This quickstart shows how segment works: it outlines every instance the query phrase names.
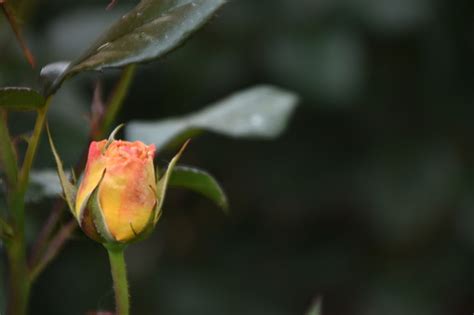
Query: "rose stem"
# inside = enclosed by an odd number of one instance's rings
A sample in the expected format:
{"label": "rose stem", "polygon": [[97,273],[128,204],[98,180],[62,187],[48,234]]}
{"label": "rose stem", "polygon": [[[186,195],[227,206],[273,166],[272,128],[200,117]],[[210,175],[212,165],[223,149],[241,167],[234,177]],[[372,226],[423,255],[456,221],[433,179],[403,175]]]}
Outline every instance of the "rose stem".
{"label": "rose stem", "polygon": [[127,275],[126,270],[126,266],[124,256],[124,247],[120,246],[106,246],[108,253],[114,286],[116,306],[116,315],[129,315],[129,297]]}

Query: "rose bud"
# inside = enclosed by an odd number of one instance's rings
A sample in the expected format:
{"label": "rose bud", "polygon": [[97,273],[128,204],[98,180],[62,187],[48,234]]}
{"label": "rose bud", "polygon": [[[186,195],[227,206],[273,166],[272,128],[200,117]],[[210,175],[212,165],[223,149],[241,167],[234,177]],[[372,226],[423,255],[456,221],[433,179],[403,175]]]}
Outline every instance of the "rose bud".
{"label": "rose bud", "polygon": [[108,140],[94,141],[90,144],[87,162],[82,180],[76,194],[75,187],[66,179],[62,168],[62,164],[51,141],[51,145],[58,165],[58,169],[66,200],[83,231],[91,238],[102,243],[122,244],[137,240],[147,235],[156,224],[161,214],[161,210],[169,177],[186,144],[183,147],[170,163],[166,172],[158,181],[153,162],[155,151],[155,145],[146,145],[139,141],[131,142],[112,139],[115,131]]}

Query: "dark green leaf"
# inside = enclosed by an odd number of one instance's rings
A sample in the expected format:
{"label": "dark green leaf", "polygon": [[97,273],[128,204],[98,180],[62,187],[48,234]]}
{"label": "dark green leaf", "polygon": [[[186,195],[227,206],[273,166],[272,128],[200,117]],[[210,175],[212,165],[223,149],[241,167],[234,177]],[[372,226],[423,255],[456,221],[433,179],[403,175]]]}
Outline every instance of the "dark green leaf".
{"label": "dark green leaf", "polygon": [[48,93],[53,93],[65,78],[86,70],[101,70],[105,68],[122,67],[130,64],[150,61],[165,55],[180,45],[194,32],[206,23],[225,2],[225,0],[142,0],[134,9],[120,19],[87,50],[79,59],[72,63],[68,69],[54,84]]}
{"label": "dark green leaf", "polygon": [[42,68],[40,73],[40,77],[43,88],[43,94],[46,95],[52,94],[53,90],[58,83],[62,80],[63,76],[70,64],[70,62],[57,62],[46,65]]}
{"label": "dark green leaf", "polygon": [[127,125],[126,132],[127,138],[131,140],[138,140],[148,143],[155,143],[159,150],[178,139],[189,137],[194,134],[206,130],[238,138],[255,138],[272,139],[280,135],[285,129],[298,100],[296,94],[271,86],[258,86],[235,94],[196,113],[182,117],[163,120],[155,122],[133,122]]}
{"label": "dark green leaf", "polygon": [[8,87],[4,88],[0,88],[0,108],[15,110],[36,110],[42,108],[45,104],[45,98],[41,94],[34,90],[29,88],[23,87]]}
{"label": "dark green leaf", "polygon": [[205,171],[195,168],[190,167],[177,166],[174,169],[170,179],[169,185],[173,187],[186,188],[201,194],[215,202],[220,207],[227,211],[228,209],[228,200],[222,188],[214,177]]}

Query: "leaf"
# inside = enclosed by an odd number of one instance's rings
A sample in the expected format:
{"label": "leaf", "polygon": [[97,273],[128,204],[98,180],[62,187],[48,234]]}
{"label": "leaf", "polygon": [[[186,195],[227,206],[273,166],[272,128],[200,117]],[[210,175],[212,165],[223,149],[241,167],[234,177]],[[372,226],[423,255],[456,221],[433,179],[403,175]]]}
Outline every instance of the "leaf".
{"label": "leaf", "polygon": [[[46,169],[42,170],[32,170],[30,173],[30,181],[26,195],[26,199],[31,202],[38,202],[43,198],[56,197],[63,192],[58,176],[58,171],[51,169]],[[65,172],[65,177],[69,179],[69,174]]]}
{"label": "leaf", "polygon": [[74,205],[77,189],[69,180],[64,171],[62,162],[58,154],[53,142],[48,126],[46,127],[50,146],[53,154],[57,165],[57,170],[61,186],[64,193],[64,196],[69,208],[75,217],[76,213],[74,210]]}
{"label": "leaf", "polygon": [[90,70],[101,70],[107,68],[122,67],[130,64],[150,61],[163,56],[179,46],[194,32],[207,22],[225,2],[225,0],[142,0],[137,6],[113,25],[79,58],[71,64],[67,71],[57,80],[48,92],[48,94],[54,93],[64,79],[80,72]]}
{"label": "leaf", "polygon": [[201,194],[213,201],[220,207],[227,211],[228,209],[228,200],[222,188],[214,177],[208,173],[202,170],[196,168],[180,166],[176,166],[174,169],[169,182],[169,185],[173,187],[186,188]]}
{"label": "leaf", "polygon": [[14,110],[37,110],[43,107],[46,103],[45,99],[41,94],[34,90],[29,88],[23,87],[7,87],[5,88],[0,88],[0,109],[2,108]]}
{"label": "leaf", "polygon": [[126,132],[127,138],[131,140],[139,140],[148,143],[155,143],[159,150],[184,136],[188,137],[192,134],[201,132],[205,130],[237,138],[255,138],[272,139],[280,135],[285,129],[298,101],[298,97],[292,93],[275,87],[263,85],[255,87],[239,92],[196,113],[178,118],[174,118],[153,122],[132,122],[127,125]]}
{"label": "leaf", "polygon": [[52,90],[57,83],[61,80],[65,73],[71,63],[67,61],[61,61],[59,62],[52,63],[43,67],[40,72],[40,78],[42,86],[43,94],[46,95],[50,95]]}

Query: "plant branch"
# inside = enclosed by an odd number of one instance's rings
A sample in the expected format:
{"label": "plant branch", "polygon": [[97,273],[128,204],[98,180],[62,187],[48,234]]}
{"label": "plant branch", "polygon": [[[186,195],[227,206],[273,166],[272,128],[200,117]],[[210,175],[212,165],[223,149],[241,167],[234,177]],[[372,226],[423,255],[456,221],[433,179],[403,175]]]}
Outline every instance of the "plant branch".
{"label": "plant branch", "polygon": [[16,18],[9,8],[7,6],[6,1],[0,1],[0,6],[2,9],[4,14],[8,20],[11,27],[23,52],[25,57],[29,63],[32,67],[33,68],[35,68],[36,64],[35,59],[33,55],[29,49],[21,33],[20,27],[18,25]]}
{"label": "plant branch", "polygon": [[11,140],[8,128],[7,119],[7,115],[5,111],[0,111],[0,161],[3,165],[6,176],[10,187],[15,187],[17,183],[18,175],[18,170],[17,159],[14,146]]}
{"label": "plant branch", "polygon": [[50,242],[47,250],[42,256],[40,261],[35,264],[34,268],[30,272],[30,281],[33,282],[35,281],[37,277],[43,270],[57,255],[71,235],[77,226],[76,220],[72,220],[65,225],[64,225],[56,235]]}
{"label": "plant branch", "polygon": [[45,123],[46,115],[51,99],[51,96],[46,100],[47,104],[43,108],[39,110],[33,133],[30,139],[28,147],[26,152],[21,171],[19,181],[19,185],[18,187],[20,192],[25,192],[29,181],[29,175],[37,149],[42,132]]}
{"label": "plant branch", "polygon": [[13,230],[11,226],[5,221],[0,217],[0,239],[8,240],[12,238],[13,236]]}
{"label": "plant branch", "polygon": [[10,294],[7,314],[16,315],[22,315],[27,313],[28,302],[31,285],[28,275],[27,250],[25,234],[25,202],[24,198],[29,181],[29,176],[33,161],[36,154],[39,142],[44,125],[48,108],[52,97],[48,98],[44,107],[38,111],[38,113],[33,133],[29,142],[18,181],[9,203],[13,221],[13,231],[14,235],[10,241],[6,243],[10,270]]}

